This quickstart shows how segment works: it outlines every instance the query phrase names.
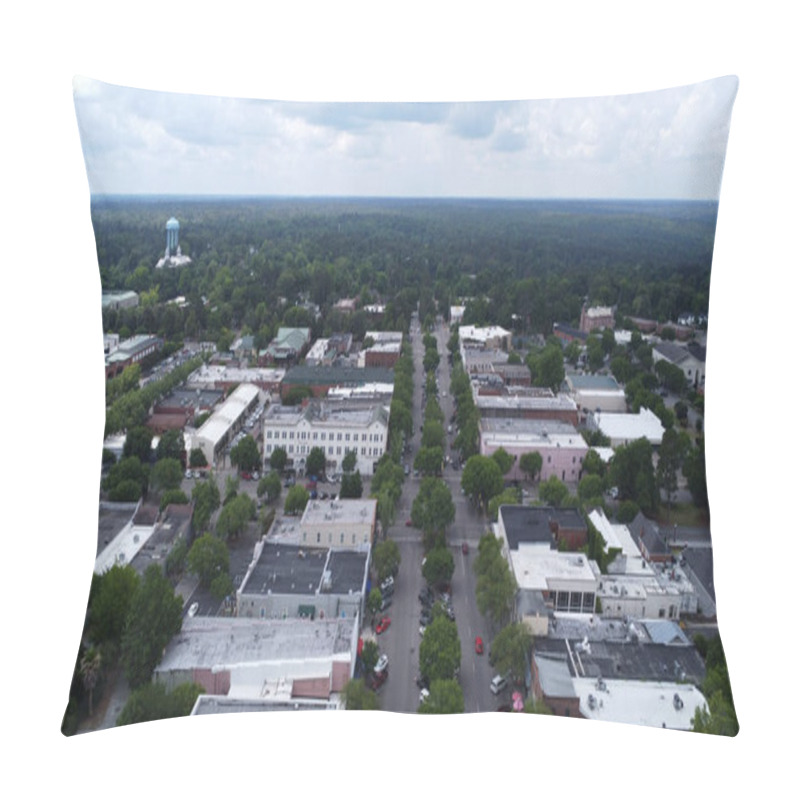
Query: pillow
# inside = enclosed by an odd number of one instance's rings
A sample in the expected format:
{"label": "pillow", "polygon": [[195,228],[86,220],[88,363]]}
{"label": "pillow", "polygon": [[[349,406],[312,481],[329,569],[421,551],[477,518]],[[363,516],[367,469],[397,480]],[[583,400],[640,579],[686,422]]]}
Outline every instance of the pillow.
{"label": "pillow", "polygon": [[169,717],[239,711],[357,708],[410,712],[520,711],[733,735],[738,729],[716,617],[702,430],[710,276],[718,202],[736,77],[641,94],[556,100],[435,103],[304,103],[171,94],[114,86],[81,77],[74,80],[75,105],[89,183],[101,282],[107,401],[95,570],[62,731],[68,734]]}

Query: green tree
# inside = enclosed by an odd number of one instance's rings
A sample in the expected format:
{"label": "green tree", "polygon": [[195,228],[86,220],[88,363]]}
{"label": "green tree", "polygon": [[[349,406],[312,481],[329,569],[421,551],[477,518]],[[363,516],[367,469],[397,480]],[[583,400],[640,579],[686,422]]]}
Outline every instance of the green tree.
{"label": "green tree", "polygon": [[291,515],[301,513],[304,511],[309,499],[309,492],[301,484],[296,484],[288,490],[284,504],[284,513]]}
{"label": "green tree", "polygon": [[187,556],[187,568],[198,577],[203,587],[208,588],[215,577],[222,573],[227,574],[229,567],[229,553],[226,544],[216,536],[206,533],[195,540],[190,549]]}
{"label": "green tree", "polygon": [[539,497],[545,504],[557,507],[564,506],[569,496],[569,488],[553,474],[547,480],[539,484]]}
{"label": "green tree", "polygon": [[204,453],[200,448],[194,448],[190,451],[189,460],[189,466],[194,469],[204,468],[208,466],[208,463]]}
{"label": "green tree", "polygon": [[172,504],[177,505],[189,505],[189,499],[185,492],[180,489],[170,489],[162,493],[159,505],[159,508],[162,512],[167,506]]}
{"label": "green tree", "polygon": [[343,474],[341,483],[340,494],[340,498],[360,498],[363,493],[363,481],[359,470],[355,472],[347,472]]}
{"label": "green tree", "polygon": [[363,645],[361,655],[361,660],[364,668],[367,673],[372,672],[378,661],[380,654],[377,642],[373,639],[367,639]]}
{"label": "green tree", "polygon": [[453,678],[459,672],[461,657],[461,649],[456,625],[446,617],[440,616],[432,620],[431,624],[427,626],[419,647],[419,665],[420,673],[431,682],[440,679],[445,680]]}
{"label": "green tree", "polygon": [[596,475],[604,478],[606,471],[606,465],[596,450],[590,449],[584,458],[582,469],[584,476],[591,475]]}
{"label": "green tree", "polygon": [[[126,499],[138,500],[147,490],[149,481],[149,472],[137,456],[127,456],[112,466],[102,485],[103,490],[107,491],[112,500],[119,501]],[[134,495],[130,499],[128,495]],[[125,494],[124,498],[119,495]]]}
{"label": "green tree", "polygon": [[183,434],[181,430],[173,429],[164,432],[160,438],[156,450],[156,459],[161,460],[166,458],[175,459],[183,464],[185,457],[185,450]]}
{"label": "green tree", "polygon": [[378,710],[380,706],[378,697],[375,692],[367,688],[363,679],[351,679],[345,686],[344,690],[345,708],[348,710]]}
{"label": "green tree", "polygon": [[248,523],[256,518],[256,506],[252,498],[246,494],[236,495],[236,496],[224,505],[218,516],[215,528],[217,536],[225,541],[237,537],[243,533]]}
{"label": "green tree", "polygon": [[586,474],[580,481],[578,487],[578,496],[582,503],[587,504],[600,505],[602,501],[602,496],[604,488],[604,481],[598,474]]}
{"label": "green tree", "polygon": [[151,487],[157,491],[163,491],[179,489],[183,478],[183,468],[181,464],[177,459],[171,458],[162,458],[156,462],[151,471],[150,482]]}
{"label": "green tree", "polygon": [[125,458],[133,456],[137,457],[140,462],[144,463],[148,461],[151,453],[153,434],[151,430],[145,426],[140,425],[131,428],[127,432],[125,442],[123,446],[123,457]]}
{"label": "green tree", "polygon": [[375,545],[372,551],[372,559],[379,581],[382,581],[390,576],[395,576],[398,572],[401,561],[399,546],[393,539],[385,539]]}
{"label": "green tree", "polygon": [[119,643],[122,638],[126,619],[139,582],[139,575],[130,564],[123,565],[115,564],[96,579],[96,589],[92,592],[89,607],[89,629],[92,639],[98,643],[109,641]]}
{"label": "green tree", "polygon": [[488,516],[493,521],[497,521],[500,505],[517,505],[521,503],[522,499],[521,489],[512,486],[504,490],[490,499],[488,509]]}
{"label": "green tree", "polygon": [[684,460],[683,473],[687,481],[687,485],[695,505],[702,509],[707,509],[709,505],[708,500],[704,445],[704,439],[700,438],[697,442],[697,446],[690,451]]}
{"label": "green tree", "polygon": [[414,461],[414,468],[426,476],[435,476],[441,474],[444,455],[442,448],[438,447],[425,448],[421,447],[417,452]]}
{"label": "green tree", "polygon": [[271,503],[275,501],[280,494],[281,488],[281,484],[280,477],[276,471],[272,470],[264,476],[259,481],[257,488],[257,494],[260,498],[266,495],[267,501]]}
{"label": "green tree", "polygon": [[533,451],[522,454],[519,459],[520,468],[524,473],[528,475],[532,482],[536,476],[540,474],[543,464],[542,455],[537,451]]}
{"label": "green tree", "polygon": [[378,587],[373,587],[367,597],[366,608],[367,611],[370,615],[372,617],[380,611],[383,599],[381,591]]}
{"label": "green tree", "polygon": [[192,498],[194,502],[194,508],[192,520],[193,526],[196,532],[206,531],[210,522],[212,514],[220,507],[221,501],[219,489],[213,477],[209,478],[196,484],[192,491]]}
{"label": "green tree", "polygon": [[318,446],[311,449],[306,459],[306,474],[317,476],[321,476],[325,474],[326,468],[326,458],[324,449]]}
{"label": "green tree", "polygon": [[230,451],[230,457],[231,463],[241,471],[246,472],[253,472],[259,470],[261,463],[261,457],[255,439],[248,434],[243,437]]}
{"label": "green tree", "polygon": [[100,649],[92,647],[85,652],[81,659],[79,668],[82,682],[89,694],[89,716],[93,716],[93,692],[102,674],[103,662]]}
{"label": "green tree", "polygon": [[491,454],[491,458],[497,463],[501,473],[501,475],[505,476],[513,466],[515,459],[502,447],[496,450]]}
{"label": "green tree", "polygon": [[442,586],[448,584],[452,578],[454,572],[455,566],[453,555],[449,548],[441,544],[439,544],[428,551],[425,558],[422,568],[422,573],[424,578],[429,586]]}
{"label": "green tree", "polygon": [[123,634],[121,656],[126,678],[132,689],[136,689],[149,681],[153,671],[161,659],[164,649],[170,640],[181,628],[182,604],[181,599],[175,596],[171,585],[158,566],[154,564],[147,568],[132,599]]}
{"label": "green tree", "polygon": [[426,550],[430,549],[435,544],[444,542],[447,527],[455,520],[455,507],[449,487],[443,480],[431,477],[427,477],[422,480],[418,493],[412,504],[411,517],[413,525],[423,531],[423,540]]}
{"label": "green tree", "polygon": [[517,588],[507,562],[501,553],[501,541],[491,533],[486,533],[479,541],[477,556],[473,563],[473,568],[476,574],[476,603],[481,614],[488,615],[493,622],[502,623],[509,617]]}
{"label": "green tree", "polygon": [[525,624],[517,622],[505,626],[495,637],[492,643],[492,662],[494,667],[499,674],[510,675],[514,681],[521,682],[524,678],[532,644],[532,637]]}
{"label": "green tree", "polygon": [[463,691],[457,680],[452,678],[445,680],[438,679],[431,682],[428,696],[419,706],[418,713],[427,714],[456,714],[464,712],[465,707]]}
{"label": "green tree", "polygon": [[656,470],[656,478],[659,489],[666,494],[668,510],[668,521],[673,501],[678,489],[678,474],[681,468],[685,449],[685,445],[680,435],[673,427],[664,432],[658,455],[658,462]]}
{"label": "green tree", "polygon": [[188,716],[191,712],[198,697],[206,692],[199,684],[191,683],[180,684],[174,688],[172,692],[168,692],[163,684],[157,682],[144,684],[131,693],[116,722],[116,726],[121,726],[164,719]]}
{"label": "green tree", "polygon": [[271,469],[282,472],[286,465],[288,458],[286,450],[281,447],[277,447],[271,452],[269,461]]}
{"label": "green tree", "polygon": [[355,449],[351,449],[347,451],[342,460],[342,471],[347,474],[352,473],[356,466],[357,460],[357,453]]}
{"label": "green tree", "polygon": [[652,447],[646,439],[642,438],[628,444],[617,447],[609,466],[609,481],[618,487],[620,500],[634,500],[644,513],[654,512],[658,507],[658,492],[652,456]]}
{"label": "green tree", "polygon": [[462,473],[461,486],[464,491],[480,508],[485,510],[490,499],[504,490],[503,476],[496,461],[489,457],[475,454],[467,460]]}

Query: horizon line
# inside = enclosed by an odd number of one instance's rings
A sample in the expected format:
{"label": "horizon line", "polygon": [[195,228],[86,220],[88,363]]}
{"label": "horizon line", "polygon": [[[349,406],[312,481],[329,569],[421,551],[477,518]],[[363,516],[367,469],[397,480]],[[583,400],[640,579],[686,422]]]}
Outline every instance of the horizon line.
{"label": "horizon line", "polygon": [[447,201],[530,202],[554,201],[559,202],[653,202],[719,203],[719,197],[697,198],[673,197],[646,197],[632,196],[628,197],[572,196],[501,196],[437,195],[373,195],[321,194],[276,194],[245,192],[241,193],[219,193],[201,192],[197,193],[177,192],[163,193],[141,192],[108,192],[96,193],[90,192],[90,199],[112,198],[155,199],[187,198],[198,199],[266,199],[289,200],[363,200],[396,201],[406,200],[421,201]]}

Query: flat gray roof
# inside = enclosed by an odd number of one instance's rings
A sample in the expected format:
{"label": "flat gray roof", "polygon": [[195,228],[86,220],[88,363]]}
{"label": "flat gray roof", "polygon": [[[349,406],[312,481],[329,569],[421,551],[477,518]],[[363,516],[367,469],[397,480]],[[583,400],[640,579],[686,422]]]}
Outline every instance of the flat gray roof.
{"label": "flat gray roof", "polygon": [[279,662],[330,657],[341,654],[350,655],[353,641],[355,618],[330,618],[313,620],[292,618],[286,619],[258,619],[231,617],[187,617],[183,618],[182,629],[168,644],[157,672],[193,669],[223,669],[230,666],[252,663]]}
{"label": "flat gray roof", "polygon": [[259,559],[241,590],[242,594],[289,594],[306,595],[321,591],[324,572],[329,570],[331,583],[330,593],[345,594],[358,592],[362,590],[367,562],[369,555],[367,551],[333,550],[312,548],[265,542]]}

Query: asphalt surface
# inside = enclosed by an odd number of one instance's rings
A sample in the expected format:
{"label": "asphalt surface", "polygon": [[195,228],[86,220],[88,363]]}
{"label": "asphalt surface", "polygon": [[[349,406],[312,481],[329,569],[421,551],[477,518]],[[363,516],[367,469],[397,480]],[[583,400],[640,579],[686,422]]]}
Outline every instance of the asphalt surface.
{"label": "asphalt surface", "polygon": [[[387,631],[377,636],[379,648],[389,656],[389,677],[379,690],[380,704],[383,710],[411,713],[417,712],[420,697],[416,679],[419,674],[420,614],[422,606],[417,596],[426,584],[420,570],[424,553],[420,530],[405,526],[422,479],[411,476],[406,481],[396,515],[397,524],[389,528],[385,535],[398,543],[401,559],[392,605],[387,613],[393,622]],[[475,579],[472,563],[480,537],[488,527],[486,521],[460,492],[460,472],[447,467],[442,477],[450,488],[455,508],[455,521],[447,530],[447,541],[453,552],[455,569],[451,583],[451,596],[461,647],[460,683],[464,694],[465,712],[491,711],[507,700],[502,694],[497,697],[488,689],[493,673],[488,661],[488,654],[494,632],[478,610],[475,598]],[[423,349],[420,331],[416,328],[412,333],[414,380],[413,435],[406,461],[410,466],[420,444],[420,427],[422,423]],[[438,372],[440,405],[448,421],[454,409],[449,385],[450,379],[446,347],[449,331],[444,325],[438,325],[436,331],[440,361]],[[477,654],[475,650],[475,636],[483,638],[484,654]],[[462,552],[462,542],[468,544],[468,554]],[[448,436],[448,444],[453,438],[453,434]]]}

